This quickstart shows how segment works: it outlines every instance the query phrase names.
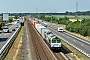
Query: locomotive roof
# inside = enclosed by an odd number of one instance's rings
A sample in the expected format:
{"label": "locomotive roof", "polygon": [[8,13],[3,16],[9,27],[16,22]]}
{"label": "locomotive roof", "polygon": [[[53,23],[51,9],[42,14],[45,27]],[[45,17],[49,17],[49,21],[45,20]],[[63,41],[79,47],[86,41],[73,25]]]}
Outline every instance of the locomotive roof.
{"label": "locomotive roof", "polygon": [[53,38],[57,36],[55,35],[51,32],[47,32],[48,39],[49,38]]}

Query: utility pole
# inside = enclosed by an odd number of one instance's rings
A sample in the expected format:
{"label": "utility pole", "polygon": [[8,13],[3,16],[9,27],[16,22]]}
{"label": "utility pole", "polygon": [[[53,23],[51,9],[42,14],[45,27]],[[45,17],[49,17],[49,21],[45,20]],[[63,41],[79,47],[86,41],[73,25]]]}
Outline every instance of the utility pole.
{"label": "utility pole", "polygon": [[78,9],[78,2],[76,2],[76,19],[78,19],[77,15]]}
{"label": "utility pole", "polygon": [[44,9],[44,15],[46,15],[45,12],[46,14],[46,9]]}
{"label": "utility pole", "polygon": [[37,6],[36,9],[36,14],[39,18],[38,8]]}
{"label": "utility pole", "polygon": [[36,8],[36,16],[38,17],[37,11],[38,13],[37,8],[36,6]]}
{"label": "utility pole", "polygon": [[38,8],[36,6],[36,13],[38,13]]}

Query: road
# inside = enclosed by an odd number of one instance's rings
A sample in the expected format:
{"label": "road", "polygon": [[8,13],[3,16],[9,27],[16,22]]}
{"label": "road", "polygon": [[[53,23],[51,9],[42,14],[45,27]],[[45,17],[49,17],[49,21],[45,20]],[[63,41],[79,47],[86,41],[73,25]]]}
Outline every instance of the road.
{"label": "road", "polygon": [[19,25],[21,24],[17,23],[11,26],[9,26],[9,28],[10,32],[8,33],[0,32],[0,51],[1,49],[8,40],[13,34],[15,31],[12,31],[13,28],[17,29],[16,26],[16,25],[21,26]]}

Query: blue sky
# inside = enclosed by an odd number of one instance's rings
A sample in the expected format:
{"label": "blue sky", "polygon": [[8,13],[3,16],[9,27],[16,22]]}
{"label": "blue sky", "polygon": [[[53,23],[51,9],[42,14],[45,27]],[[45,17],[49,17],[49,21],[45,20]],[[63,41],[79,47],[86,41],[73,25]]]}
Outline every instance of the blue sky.
{"label": "blue sky", "polygon": [[56,12],[56,11],[61,12],[70,11],[74,11],[72,12],[76,11],[76,2],[78,2],[78,9],[79,11],[83,11],[90,10],[90,0],[0,0],[0,13],[5,12],[37,12],[35,11],[40,12]]}

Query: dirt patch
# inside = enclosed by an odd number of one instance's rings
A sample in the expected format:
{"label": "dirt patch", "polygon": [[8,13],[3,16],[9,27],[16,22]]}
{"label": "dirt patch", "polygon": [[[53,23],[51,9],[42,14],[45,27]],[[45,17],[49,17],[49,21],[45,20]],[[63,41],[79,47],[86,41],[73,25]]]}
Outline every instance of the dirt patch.
{"label": "dirt patch", "polygon": [[[70,19],[68,20],[74,22],[76,21],[78,20],[77,19]],[[78,19],[80,21],[83,21],[80,19]]]}

